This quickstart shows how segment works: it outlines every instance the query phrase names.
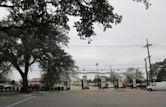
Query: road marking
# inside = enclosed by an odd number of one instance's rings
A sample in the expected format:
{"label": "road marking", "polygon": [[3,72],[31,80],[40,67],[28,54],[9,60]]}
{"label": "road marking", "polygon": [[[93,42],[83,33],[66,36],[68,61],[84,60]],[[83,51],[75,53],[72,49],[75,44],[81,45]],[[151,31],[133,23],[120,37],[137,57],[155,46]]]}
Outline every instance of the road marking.
{"label": "road marking", "polygon": [[24,102],[36,97],[37,96],[34,96],[27,98],[23,100],[17,102],[6,106],[7,107],[11,107]]}

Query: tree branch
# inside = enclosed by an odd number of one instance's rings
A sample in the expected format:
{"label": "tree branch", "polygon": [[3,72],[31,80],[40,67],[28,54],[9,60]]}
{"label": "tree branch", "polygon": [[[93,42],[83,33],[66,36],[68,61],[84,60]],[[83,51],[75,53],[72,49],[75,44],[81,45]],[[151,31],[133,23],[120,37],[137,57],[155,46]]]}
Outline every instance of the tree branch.
{"label": "tree branch", "polygon": [[5,5],[1,5],[0,3],[0,7],[9,8],[14,8],[14,6]]}
{"label": "tree branch", "polygon": [[85,0],[83,0],[84,3],[88,5],[91,4],[89,3]]}
{"label": "tree branch", "polygon": [[10,56],[7,57],[11,59],[8,60],[11,61],[12,64],[22,76],[23,74],[23,72],[19,66],[17,62],[17,59],[15,55],[10,53],[8,53],[6,54]]}
{"label": "tree branch", "polygon": [[15,29],[23,30],[23,27],[15,26],[11,26],[5,27],[7,26],[3,27],[5,26],[0,26],[0,31],[6,32],[8,34],[10,33],[7,31],[14,28]]}
{"label": "tree branch", "polygon": [[33,61],[29,63],[29,67],[30,66],[37,60],[35,58]]}

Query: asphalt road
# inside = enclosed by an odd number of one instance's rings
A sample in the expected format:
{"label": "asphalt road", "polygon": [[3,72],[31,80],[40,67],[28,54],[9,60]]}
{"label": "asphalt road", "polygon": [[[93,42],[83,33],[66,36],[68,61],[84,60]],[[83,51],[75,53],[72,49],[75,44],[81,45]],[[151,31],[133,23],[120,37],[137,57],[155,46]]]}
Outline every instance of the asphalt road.
{"label": "asphalt road", "polygon": [[94,89],[90,90],[75,90],[59,92],[46,92],[38,94],[19,95],[8,97],[2,96],[4,97],[0,97],[0,107],[166,107],[166,91],[161,91],[149,92],[145,90],[141,90],[123,89],[105,89],[103,90]]}

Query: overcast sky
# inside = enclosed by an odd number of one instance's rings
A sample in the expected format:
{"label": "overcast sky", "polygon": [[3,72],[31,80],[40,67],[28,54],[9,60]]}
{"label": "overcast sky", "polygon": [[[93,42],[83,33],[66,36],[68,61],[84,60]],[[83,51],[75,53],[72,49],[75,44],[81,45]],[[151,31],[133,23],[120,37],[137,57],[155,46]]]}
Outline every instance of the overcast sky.
{"label": "overcast sky", "polygon": [[[112,66],[113,69],[119,69],[131,67],[144,67],[144,58],[147,57],[147,50],[143,46],[146,45],[146,38],[149,38],[149,43],[154,44],[150,48],[150,52],[152,56],[152,63],[155,63],[157,61],[162,61],[166,56],[166,20],[165,22],[166,16],[166,0],[151,0],[152,6],[146,11],[144,4],[140,3],[136,3],[131,0],[109,0],[111,4],[115,8],[115,12],[122,15],[123,17],[122,23],[115,26],[111,29],[107,29],[104,33],[101,25],[96,24],[95,27],[96,36],[92,37],[92,41],[89,45],[87,40],[81,40],[77,35],[77,33],[74,28],[72,28],[75,18],[71,18],[69,25],[71,26],[71,30],[69,33],[70,39],[71,37],[69,46],[66,50],[72,56],[80,70],[85,69],[86,71],[91,70],[95,70],[96,68],[95,64],[97,63],[99,64],[98,69],[109,69],[109,66]],[[40,75],[38,72],[31,72],[30,75],[32,77]],[[5,15],[4,11],[0,10],[1,17],[4,13]],[[19,75],[15,75],[15,79],[16,77]],[[141,70],[144,71],[144,69]],[[116,71],[119,72],[121,71]]]}
{"label": "overcast sky", "polygon": [[109,29],[103,33],[102,26],[96,25],[95,28],[96,36],[92,38],[91,44],[88,44],[87,41],[81,40],[75,35],[77,34],[75,30],[71,29],[70,34],[69,34],[71,38],[69,47],[68,51],[73,57],[76,61],[76,64],[82,69],[96,69],[95,63],[99,63],[99,69],[107,69],[111,66],[116,69],[117,68],[140,67],[144,67],[144,59],[147,55],[147,50],[143,47],[146,43],[146,38],[149,38],[149,43],[154,44],[150,48],[150,52],[152,56],[152,63],[155,63],[157,61],[162,61],[166,56],[166,38],[164,37],[166,34],[166,22],[163,20],[166,19],[166,6],[165,8],[166,0],[151,0],[152,5],[147,11],[144,5],[140,3],[136,3],[131,0],[110,0],[110,3],[115,7],[115,11],[119,14],[123,15],[123,20],[119,25],[115,26],[111,29]]}

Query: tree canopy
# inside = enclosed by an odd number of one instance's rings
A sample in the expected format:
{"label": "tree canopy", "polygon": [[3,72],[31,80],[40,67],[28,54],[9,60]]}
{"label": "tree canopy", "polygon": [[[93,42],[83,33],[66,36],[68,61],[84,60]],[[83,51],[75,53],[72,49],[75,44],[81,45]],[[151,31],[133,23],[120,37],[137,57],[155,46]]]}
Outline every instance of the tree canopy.
{"label": "tree canopy", "polygon": [[152,65],[153,77],[155,77],[156,81],[158,81],[158,82],[166,80],[166,58],[165,60],[160,62],[156,62],[156,63]]}
{"label": "tree canopy", "polygon": [[140,82],[144,79],[143,74],[138,68],[128,68],[126,72],[123,74],[126,76],[126,80],[130,83],[134,82],[133,81],[133,79],[136,79],[136,82]]}
{"label": "tree canopy", "polygon": [[8,73],[11,69],[10,68],[11,64],[10,66],[9,63],[7,64],[3,62],[2,64],[1,62],[0,69],[0,82],[4,82],[8,80]]}
{"label": "tree canopy", "polygon": [[[111,28],[113,23],[117,24],[121,22],[121,18],[123,17],[113,12],[114,8],[109,4],[107,0],[17,0],[19,1],[11,0],[4,0],[2,1],[1,2],[1,6],[8,7],[13,11],[15,12],[10,14],[14,15],[17,22],[21,24],[20,20],[18,20],[22,18],[23,23],[29,23],[29,25],[33,24],[33,26],[39,26],[40,24],[44,24],[47,22],[56,24],[56,26],[61,26],[67,28],[65,29],[69,29],[67,23],[69,20],[68,16],[73,16],[81,18],[79,19],[81,20],[75,22],[75,26],[78,32],[78,35],[82,38],[88,38],[93,35],[95,34],[93,30],[94,30],[94,26],[93,26],[95,22],[101,23],[103,25],[104,29],[109,28]],[[9,3],[10,1],[10,5],[8,5]]]}
{"label": "tree canopy", "polygon": [[42,81],[43,85],[49,88],[49,89],[53,88],[54,84],[58,82],[56,81],[59,81],[59,74],[63,73],[64,72],[73,71],[75,67],[74,62],[75,61],[71,60],[73,58],[62,50],[60,48],[58,51],[57,47],[55,50],[51,49],[53,55],[45,57],[42,57],[41,61],[40,59],[40,66],[42,69]]}

